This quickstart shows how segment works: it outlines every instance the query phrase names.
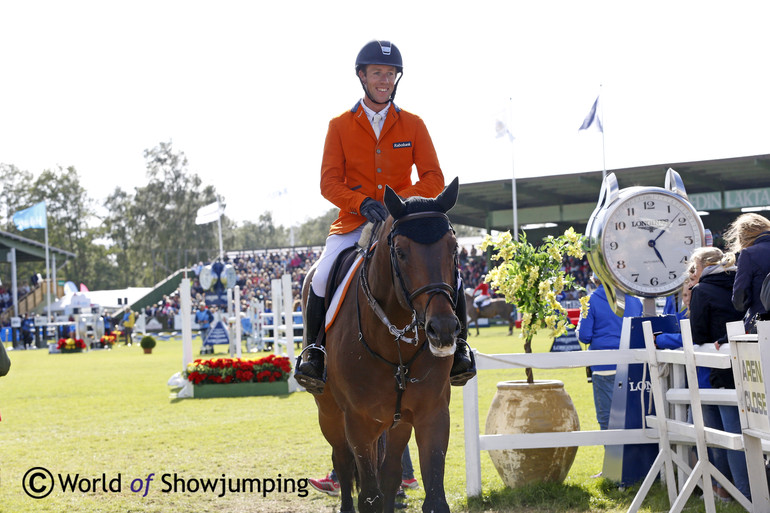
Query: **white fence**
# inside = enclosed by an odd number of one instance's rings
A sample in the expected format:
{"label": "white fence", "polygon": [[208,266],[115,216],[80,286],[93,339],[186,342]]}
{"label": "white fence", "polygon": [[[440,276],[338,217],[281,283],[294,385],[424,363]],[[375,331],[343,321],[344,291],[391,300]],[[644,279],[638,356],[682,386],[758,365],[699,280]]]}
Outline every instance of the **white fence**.
{"label": "white fence", "polygon": [[[664,471],[672,512],[680,512],[696,485],[705,488],[706,509],[709,513],[714,511],[714,501],[711,492],[711,477],[719,478],[705,456],[707,445],[736,450],[746,450],[753,501],[742,496],[731,483],[722,483],[743,507],[752,512],[770,511],[770,502],[764,469],[763,452],[770,452],[770,432],[755,429],[746,420],[746,409],[735,390],[699,390],[696,386],[685,389],[685,374],[692,374],[688,381],[697,384],[694,367],[731,368],[731,362],[738,362],[733,342],[733,355],[693,352],[688,320],[682,325],[684,344],[683,350],[655,350],[650,323],[643,323],[647,349],[630,349],[560,353],[506,354],[488,355],[476,352],[478,370],[532,367],[540,369],[573,368],[604,364],[635,364],[653,362],[648,370],[657,414],[646,417],[647,428],[497,435],[480,435],[478,399],[478,377],[469,381],[463,389],[466,460],[466,490],[469,497],[481,494],[481,466],[480,451],[487,450],[606,445],[659,444],[659,454],[628,511],[637,512],[655,479]],[[701,403],[740,405],[743,434],[728,433],[704,427],[700,407]],[[700,456],[699,463],[690,468],[685,455],[694,444]],[[693,403],[693,424],[686,423],[686,406]],[[671,364],[671,374],[664,378],[658,369]],[[736,371],[736,382],[743,398],[739,373]],[[679,477],[679,484],[674,478],[675,469]],[[630,321],[624,321],[624,331]]]}

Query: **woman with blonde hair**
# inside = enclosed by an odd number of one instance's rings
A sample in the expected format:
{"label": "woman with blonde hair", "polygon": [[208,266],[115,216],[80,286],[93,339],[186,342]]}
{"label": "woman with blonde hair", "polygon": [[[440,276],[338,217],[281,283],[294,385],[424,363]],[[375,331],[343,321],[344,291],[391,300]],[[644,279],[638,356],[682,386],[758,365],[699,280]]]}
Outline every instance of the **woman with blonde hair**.
{"label": "woman with blonde hair", "polygon": [[756,317],[767,312],[760,299],[760,294],[763,282],[770,271],[770,221],[763,216],[753,213],[746,213],[738,217],[730,226],[724,236],[730,250],[738,254],[737,268],[732,295],[732,302],[737,310],[745,311],[744,324],[747,331],[753,331]]}
{"label": "woman with blonde hair", "polygon": [[[743,318],[743,311],[733,307],[731,300],[736,271],[734,253],[723,253],[718,248],[706,247],[695,250],[691,258],[691,265],[695,265],[695,275],[698,281],[691,291],[690,308],[690,316],[693,342],[699,346],[699,350],[709,352],[719,351],[720,346],[727,343],[726,323]],[[718,457],[726,457],[730,475],[722,469],[719,470],[732,481],[741,493],[750,497],[745,457],[742,451],[713,451]],[[740,433],[740,420],[736,406],[724,406],[704,405],[704,420],[707,407],[717,411],[718,421],[707,422],[707,426],[733,433]],[[735,388],[731,369],[698,368],[699,388]],[[715,489],[720,498],[727,499],[727,494],[721,489]],[[724,349],[720,352],[730,352]]]}

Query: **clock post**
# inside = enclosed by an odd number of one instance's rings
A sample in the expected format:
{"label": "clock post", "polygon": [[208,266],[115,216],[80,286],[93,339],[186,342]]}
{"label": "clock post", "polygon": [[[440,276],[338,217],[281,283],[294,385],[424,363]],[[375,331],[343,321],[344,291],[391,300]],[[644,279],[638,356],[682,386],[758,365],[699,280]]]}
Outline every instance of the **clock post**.
{"label": "clock post", "polygon": [[[651,320],[653,331],[680,332],[676,316],[657,316],[655,299],[676,293],[687,278],[686,271],[692,251],[705,244],[705,230],[697,212],[689,201],[680,175],[672,169],[668,169],[664,187],[632,187],[620,190],[615,173],[608,174],[603,181],[598,203],[587,224],[588,260],[592,270],[603,284],[611,307],[618,316],[624,316],[626,294],[642,298],[643,317],[624,317],[619,350],[645,348],[641,325],[643,321]],[[608,429],[634,429],[643,427],[642,406],[649,404],[651,385],[644,377],[644,364],[617,365],[609,424]],[[609,446],[605,448],[603,477],[625,485],[644,480],[658,453],[657,444]]]}

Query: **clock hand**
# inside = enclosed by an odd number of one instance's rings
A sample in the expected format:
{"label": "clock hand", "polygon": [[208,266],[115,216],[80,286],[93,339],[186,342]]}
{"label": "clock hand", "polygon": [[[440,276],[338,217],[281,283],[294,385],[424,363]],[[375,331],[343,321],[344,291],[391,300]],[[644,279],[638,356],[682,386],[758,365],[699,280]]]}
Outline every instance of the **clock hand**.
{"label": "clock hand", "polygon": [[666,226],[665,228],[661,229],[661,231],[653,241],[654,242],[656,242],[661,235],[666,232],[676,218],[676,215],[674,215]]}
{"label": "clock hand", "polygon": [[655,240],[651,240],[647,243],[652,248],[656,255],[664,266],[666,266],[666,265],[660,253],[657,249],[655,245]]}

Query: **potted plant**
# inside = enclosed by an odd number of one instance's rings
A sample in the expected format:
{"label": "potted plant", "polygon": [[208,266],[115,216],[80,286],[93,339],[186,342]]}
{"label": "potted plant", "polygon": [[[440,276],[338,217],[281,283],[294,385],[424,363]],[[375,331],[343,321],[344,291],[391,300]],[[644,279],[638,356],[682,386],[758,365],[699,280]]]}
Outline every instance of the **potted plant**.
{"label": "potted plant", "polygon": [[280,357],[273,354],[256,360],[235,358],[196,359],[188,365],[184,373],[184,377],[193,384],[193,397],[199,398],[216,397],[237,397],[257,395],[275,395],[288,393],[288,380],[291,373],[291,365],[288,357]]}
{"label": "potted plant", "polygon": [[[565,333],[570,322],[566,310],[557,300],[557,296],[570,288],[583,290],[575,285],[573,277],[563,272],[562,261],[565,256],[583,258],[585,237],[570,228],[559,237],[547,236],[537,248],[527,241],[526,234],[522,233],[521,240],[513,240],[509,231],[494,238],[488,236],[481,245],[482,249],[492,248],[495,252],[490,259],[500,262],[487,273],[486,280],[502,294],[508,302],[514,304],[522,315],[520,337],[525,338],[524,353],[532,353],[532,338],[542,329],[549,330],[554,338]],[[486,422],[486,434],[503,434],[572,431],[579,430],[579,422],[576,410],[561,381],[554,380],[534,381],[532,368],[526,368],[526,381],[506,381],[499,383]],[[577,447],[562,448],[490,451],[490,457],[506,485],[514,487],[533,482],[552,481],[561,483],[566,477],[577,453]],[[581,300],[581,315],[587,311],[587,296]]]}
{"label": "potted plant", "polygon": [[152,349],[156,346],[156,342],[154,338],[146,334],[140,341],[140,345],[143,349],[145,354],[149,354],[152,353]]}

